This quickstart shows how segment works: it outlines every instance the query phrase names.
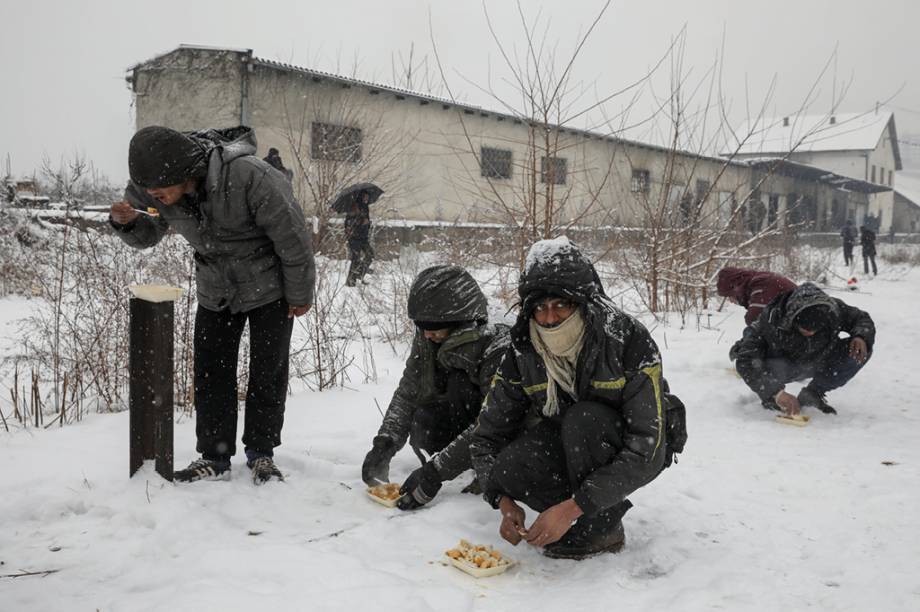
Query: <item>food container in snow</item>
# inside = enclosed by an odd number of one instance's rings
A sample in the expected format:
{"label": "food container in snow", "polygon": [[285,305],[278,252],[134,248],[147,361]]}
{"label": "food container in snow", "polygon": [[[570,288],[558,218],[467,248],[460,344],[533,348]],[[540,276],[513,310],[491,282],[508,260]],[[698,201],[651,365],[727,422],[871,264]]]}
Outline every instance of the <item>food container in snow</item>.
{"label": "food container in snow", "polygon": [[130,285],[129,288],[134,297],[142,300],[155,303],[171,301],[176,301],[181,297],[183,290],[178,287],[163,285],[146,285]]}
{"label": "food container in snow", "polygon": [[776,415],[775,420],[779,423],[801,427],[806,426],[810,420],[809,416],[800,414],[796,415],[789,415],[782,414]]}
{"label": "food container in snow", "polygon": [[476,578],[488,577],[503,573],[513,566],[514,562],[511,558],[505,557],[502,553],[491,546],[473,545],[465,540],[460,540],[460,544],[456,547],[444,552],[451,564],[456,568]]}
{"label": "food container in snow", "polygon": [[395,507],[398,499],[401,495],[399,492],[400,485],[397,483],[387,483],[367,488],[367,494],[369,498],[378,503],[387,507]]}

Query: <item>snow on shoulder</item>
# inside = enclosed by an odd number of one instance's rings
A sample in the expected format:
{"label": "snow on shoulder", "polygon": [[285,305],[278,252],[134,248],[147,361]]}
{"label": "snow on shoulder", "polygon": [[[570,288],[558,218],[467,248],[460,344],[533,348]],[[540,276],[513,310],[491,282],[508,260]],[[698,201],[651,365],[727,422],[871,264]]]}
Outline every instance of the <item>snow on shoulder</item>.
{"label": "snow on shoulder", "polygon": [[525,276],[537,263],[544,263],[550,261],[559,254],[576,248],[567,237],[564,235],[554,239],[546,239],[538,241],[532,245],[525,260],[524,272]]}

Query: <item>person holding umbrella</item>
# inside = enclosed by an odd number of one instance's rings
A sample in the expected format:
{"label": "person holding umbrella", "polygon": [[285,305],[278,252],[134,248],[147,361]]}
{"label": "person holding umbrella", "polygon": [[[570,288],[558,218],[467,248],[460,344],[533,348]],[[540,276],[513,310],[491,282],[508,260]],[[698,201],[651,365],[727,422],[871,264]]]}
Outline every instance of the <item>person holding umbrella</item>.
{"label": "person holding umbrella", "polygon": [[376,201],[384,191],[372,183],[359,183],[344,190],[339,194],[333,203],[332,207],[334,211],[346,214],[344,225],[345,237],[350,261],[350,265],[346,282],[346,286],[353,287],[367,274],[374,257],[374,252],[370,242],[370,234],[371,222],[369,212],[369,205]]}

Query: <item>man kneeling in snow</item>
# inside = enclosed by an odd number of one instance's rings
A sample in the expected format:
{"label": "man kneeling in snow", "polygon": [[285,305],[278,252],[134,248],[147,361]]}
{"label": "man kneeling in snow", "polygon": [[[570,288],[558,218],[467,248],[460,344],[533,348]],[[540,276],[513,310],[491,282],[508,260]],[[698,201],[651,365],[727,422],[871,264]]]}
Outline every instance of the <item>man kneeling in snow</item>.
{"label": "man kneeling in snow", "polygon": [[[632,505],[626,497],[655,478],[671,458],[669,452],[680,452],[685,436],[682,418],[673,424],[677,435],[669,449],[666,414],[670,400],[682,416],[683,407],[675,397],[666,394],[658,348],[643,324],[616,308],[605,295],[594,267],[565,237],[536,243],[531,249],[519,285],[521,311],[511,333],[512,348],[507,352],[472,435],[471,455],[487,501],[502,512],[500,535],[515,546],[523,538],[550,557],[579,559],[605,551],[617,552],[626,541],[621,518]],[[518,500],[541,513],[529,528],[525,528],[525,513]]]}
{"label": "man kneeling in snow", "polygon": [[[779,410],[791,415],[798,414],[803,406],[813,406],[825,413],[837,413],[827,402],[824,394],[845,384],[858,372],[870,357],[875,335],[874,323],[867,313],[829,296],[812,283],[804,283],[793,291],[771,302],[735,345],[736,369],[747,384],[760,398],[765,408]],[[810,382],[795,397],[785,391],[785,383],[810,378]],[[847,333],[848,338],[839,338],[841,332]]]}
{"label": "man kneeling in snow", "polygon": [[[362,478],[370,487],[388,481],[390,460],[407,440],[423,464],[405,480],[397,506],[403,510],[415,509],[431,501],[445,481],[451,480],[470,468],[469,440],[473,423],[479,412],[493,376],[508,345],[508,326],[488,324],[487,300],[473,277],[459,266],[439,265],[423,270],[413,282],[408,299],[408,316],[417,326],[411,352],[401,379],[362,468]],[[479,493],[478,484],[474,482],[464,491]],[[422,453],[436,454],[429,460]]]}

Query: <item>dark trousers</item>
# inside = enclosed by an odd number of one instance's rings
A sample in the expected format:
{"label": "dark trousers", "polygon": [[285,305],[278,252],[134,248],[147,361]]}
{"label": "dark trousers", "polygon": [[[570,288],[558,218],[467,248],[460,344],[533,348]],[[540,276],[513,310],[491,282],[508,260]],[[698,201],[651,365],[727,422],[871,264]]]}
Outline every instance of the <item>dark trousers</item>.
{"label": "dark trousers", "polygon": [[764,363],[764,367],[777,379],[784,383],[811,378],[808,387],[818,393],[825,393],[845,385],[865,364],[870,356],[861,364],[849,356],[849,345],[850,339],[843,339],[837,338],[834,347],[819,363],[804,365],[795,363],[783,358],[768,358]]}
{"label": "dark trousers", "polygon": [[601,466],[609,464],[623,448],[622,435],[624,424],[618,412],[600,403],[584,401],[572,405],[566,412],[560,425],[548,419],[529,429],[500,452],[493,467],[492,482],[502,494],[525,503],[539,513],[571,497],[586,477]]}
{"label": "dark trousers", "polygon": [[853,255],[854,243],[844,242],[843,245],[844,256],[845,260],[845,263],[848,267],[853,261]]}
{"label": "dark trousers", "polygon": [[240,339],[246,322],[250,328],[250,352],[248,385],[246,398],[243,441],[246,451],[272,456],[274,447],[280,446],[288,379],[289,352],[293,321],[288,315],[288,304],[283,299],[247,312],[233,314],[227,309],[217,312],[198,307],[196,316],[194,346],[195,394],[197,449],[205,458],[223,460],[235,455],[238,412],[237,368]]}
{"label": "dark trousers", "polygon": [[864,266],[864,273],[867,274],[869,273],[869,262],[871,262],[872,271],[873,275],[877,275],[877,268],[875,260],[875,253],[868,254],[864,252],[863,254]]}
{"label": "dark trousers", "polygon": [[348,249],[350,260],[350,265],[346,282],[346,286],[353,286],[366,275],[374,258],[374,252],[369,241],[363,243],[349,243]]}

